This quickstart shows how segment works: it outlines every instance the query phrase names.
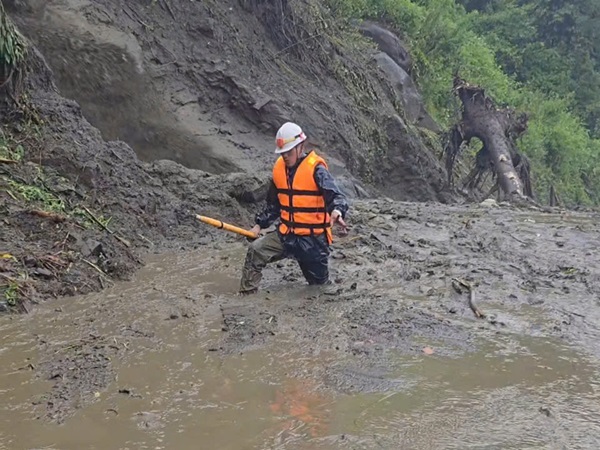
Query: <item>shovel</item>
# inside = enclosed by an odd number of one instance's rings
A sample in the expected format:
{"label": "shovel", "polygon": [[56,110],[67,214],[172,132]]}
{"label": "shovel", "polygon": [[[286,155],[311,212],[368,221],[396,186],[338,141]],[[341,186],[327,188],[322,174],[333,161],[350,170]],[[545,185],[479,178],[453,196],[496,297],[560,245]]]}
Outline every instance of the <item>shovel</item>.
{"label": "shovel", "polygon": [[217,228],[222,229],[239,234],[253,240],[258,238],[259,236],[245,229],[223,222],[219,220],[204,216],[196,215],[196,218],[202,222],[213,226]]}

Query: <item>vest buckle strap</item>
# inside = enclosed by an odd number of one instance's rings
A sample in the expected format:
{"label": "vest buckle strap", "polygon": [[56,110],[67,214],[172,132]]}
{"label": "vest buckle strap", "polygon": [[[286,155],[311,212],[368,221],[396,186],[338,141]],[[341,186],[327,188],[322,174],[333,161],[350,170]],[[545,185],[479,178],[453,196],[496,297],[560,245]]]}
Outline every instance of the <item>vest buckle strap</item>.
{"label": "vest buckle strap", "polygon": [[326,229],[331,227],[331,224],[329,222],[316,224],[312,224],[299,222],[291,221],[281,218],[280,217],[281,222],[285,225],[290,228],[295,228],[315,230],[316,229]]}

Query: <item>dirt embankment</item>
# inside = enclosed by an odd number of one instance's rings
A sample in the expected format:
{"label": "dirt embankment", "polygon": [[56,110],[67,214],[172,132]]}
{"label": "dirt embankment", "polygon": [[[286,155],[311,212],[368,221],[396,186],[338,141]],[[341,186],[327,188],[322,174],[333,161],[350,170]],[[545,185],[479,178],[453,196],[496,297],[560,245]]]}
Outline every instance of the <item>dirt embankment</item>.
{"label": "dirt embankment", "polygon": [[4,258],[0,260],[4,292],[3,307],[15,305],[15,300],[27,300],[22,307],[50,296],[89,292],[110,284],[112,279],[126,278],[139,266],[141,253],[172,247],[197,247],[215,237],[214,232],[197,224],[193,215],[200,212],[242,223],[249,222],[251,207],[244,207],[245,202],[255,202],[262,194],[264,179],[244,173],[216,175],[189,169],[171,161],[141,162],[130,147],[122,141],[105,142],[99,132],[83,118],[79,105],[58,95],[49,72],[39,54],[33,53],[31,59],[35,74],[29,79],[30,113],[26,121],[4,117],[3,138],[10,148],[25,149],[19,163],[0,166],[2,190],[0,196],[3,224],[0,236],[0,247]]}
{"label": "dirt embankment", "polygon": [[331,19],[318,3],[284,2],[283,10],[267,1],[191,2],[143,2],[124,5],[112,0],[93,2],[27,0],[6,2],[6,7],[23,33],[42,51],[32,49],[25,101],[27,112],[2,116],[2,145],[19,164],[2,165],[0,204],[3,220],[0,243],[5,308],[20,298],[35,302],[48,296],[86,292],[108,285],[111,279],[127,277],[140,264],[139,253],[170,247],[198,247],[208,239],[228,239],[196,224],[192,215],[198,211],[247,225],[264,192],[264,180],[272,161],[272,134],[285,119],[301,122],[315,143],[327,153],[334,171],[350,196],[365,195],[352,173],[403,200],[442,200],[443,170],[419,137],[419,132],[399,116],[398,104],[369,58],[377,51],[355,31],[336,26],[318,39],[306,39],[304,27],[309,30]]}

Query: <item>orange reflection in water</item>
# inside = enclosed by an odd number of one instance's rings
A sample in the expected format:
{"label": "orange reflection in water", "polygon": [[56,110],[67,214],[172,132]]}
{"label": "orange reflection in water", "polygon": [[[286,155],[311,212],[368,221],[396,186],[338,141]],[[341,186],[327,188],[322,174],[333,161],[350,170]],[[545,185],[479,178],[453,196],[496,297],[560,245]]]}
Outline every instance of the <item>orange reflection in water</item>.
{"label": "orange reflection in water", "polygon": [[273,413],[280,417],[287,418],[282,424],[280,432],[288,431],[293,432],[304,428],[311,437],[322,437],[327,435],[330,412],[328,408],[330,402],[323,394],[318,392],[318,386],[316,382],[307,380],[289,379],[276,391],[274,402],[270,403],[270,408]]}

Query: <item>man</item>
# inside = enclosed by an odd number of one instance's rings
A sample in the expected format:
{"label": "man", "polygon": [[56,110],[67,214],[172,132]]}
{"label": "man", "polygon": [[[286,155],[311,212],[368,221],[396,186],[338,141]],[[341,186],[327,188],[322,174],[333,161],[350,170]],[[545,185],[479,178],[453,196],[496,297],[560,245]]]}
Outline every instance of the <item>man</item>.
{"label": "man", "polygon": [[267,197],[266,209],[256,216],[256,225],[250,230],[258,235],[262,229],[267,228],[279,219],[277,230],[252,242],[247,254],[240,286],[240,295],[255,293],[262,277],[262,270],[270,263],[289,257],[296,258],[306,280],[312,285],[329,284],[328,262],[329,246],[332,242],[332,226],[337,223],[345,233],[346,227],[344,220],[348,207],[347,199],[338,187],[329,171],[325,160],[312,150],[307,154],[304,147],[307,138],[298,124],[287,122],[278,130],[276,138],[277,147],[275,153],[280,155],[273,168],[273,178]]}

